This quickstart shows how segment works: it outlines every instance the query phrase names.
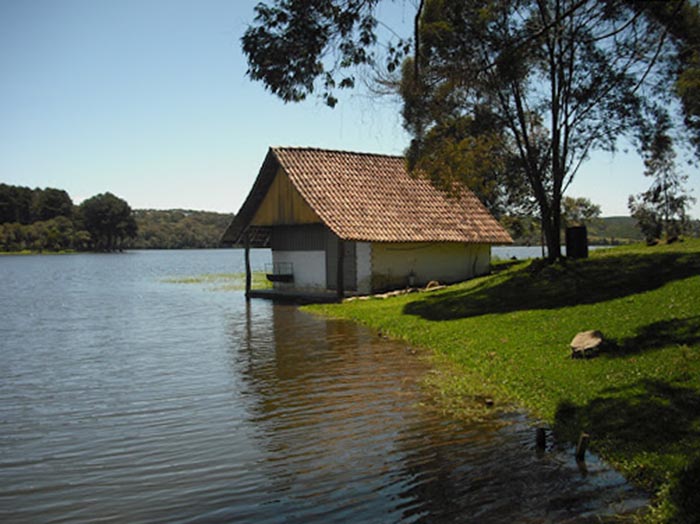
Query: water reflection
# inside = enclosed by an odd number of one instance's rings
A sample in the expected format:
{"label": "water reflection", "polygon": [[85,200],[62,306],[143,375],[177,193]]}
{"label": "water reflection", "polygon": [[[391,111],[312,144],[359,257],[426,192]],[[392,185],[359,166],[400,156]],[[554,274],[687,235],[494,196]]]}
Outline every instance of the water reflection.
{"label": "water reflection", "polygon": [[[468,426],[442,417],[424,406],[420,381],[427,364],[402,343],[386,340],[352,323],[326,320],[302,313],[294,307],[254,304],[248,307],[242,343],[234,344],[234,369],[243,370],[242,382],[249,405],[251,421],[257,429],[264,457],[259,466],[266,479],[266,495],[262,497],[255,517],[262,521],[308,522],[380,521],[385,522],[544,522],[555,521],[586,522],[600,515],[644,505],[618,474],[591,459],[587,476],[582,476],[568,450],[537,454],[534,448],[534,433],[522,416],[513,414],[508,425],[489,423]],[[259,307],[269,308],[266,325],[259,324]],[[236,516],[235,507],[228,516]]]}
{"label": "water reflection", "polygon": [[163,283],[171,275],[231,272],[231,254],[217,250],[209,252],[143,252],[126,255],[0,258],[0,464],[0,522],[252,522],[501,522],[584,521],[618,503],[633,505],[636,501],[619,477],[590,460],[588,476],[582,477],[568,453],[535,454],[532,429],[518,416],[504,429],[494,424],[466,425],[442,418],[420,404],[425,399],[419,385],[426,365],[402,344],[385,340],[354,324],[321,319],[261,301],[245,302],[242,293],[215,292],[203,286]]}

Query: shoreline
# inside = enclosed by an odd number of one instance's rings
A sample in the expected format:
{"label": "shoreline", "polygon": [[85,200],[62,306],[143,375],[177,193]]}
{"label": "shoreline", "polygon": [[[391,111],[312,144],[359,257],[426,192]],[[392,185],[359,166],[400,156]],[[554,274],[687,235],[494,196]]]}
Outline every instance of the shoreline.
{"label": "shoreline", "polygon": [[[448,412],[473,416],[468,400],[492,399],[496,407],[511,403],[526,410],[531,417],[545,421],[559,439],[575,443],[582,431],[591,435],[590,449],[621,473],[634,485],[654,495],[654,501],[645,521],[665,522],[697,514],[698,502],[686,493],[695,493],[700,479],[700,307],[700,240],[687,240],[681,243],[648,247],[640,244],[593,251],[590,258],[547,266],[536,260],[519,262],[489,275],[429,293],[305,307],[307,311],[361,323],[391,337],[434,352],[438,371],[443,364],[455,371],[437,378],[433,387]],[[572,359],[569,344],[576,332],[599,328],[611,342],[610,349],[591,359]]]}
{"label": "shoreline", "polygon": [[45,255],[70,255],[82,253],[90,253],[73,250],[49,251],[41,251],[23,250],[21,251],[0,251],[0,256],[22,256]]}

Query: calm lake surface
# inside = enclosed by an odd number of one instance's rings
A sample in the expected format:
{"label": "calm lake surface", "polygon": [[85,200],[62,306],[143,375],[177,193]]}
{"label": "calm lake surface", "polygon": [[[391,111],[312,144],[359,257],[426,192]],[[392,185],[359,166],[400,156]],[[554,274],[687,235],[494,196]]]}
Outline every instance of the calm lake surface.
{"label": "calm lake surface", "polygon": [[[489,423],[470,425],[443,418],[427,407],[420,381],[429,368],[413,350],[353,324],[322,319],[258,299],[247,304],[241,291],[222,290],[212,283],[186,284],[166,281],[177,277],[242,271],[243,259],[240,250],[130,252],[118,255],[0,256],[0,522],[253,522],[257,523],[356,522],[593,522],[596,516],[645,504],[618,476],[591,457],[584,475],[567,450],[534,451],[534,431],[520,414],[511,416],[508,425]],[[270,252],[254,252],[253,267],[262,268]]]}

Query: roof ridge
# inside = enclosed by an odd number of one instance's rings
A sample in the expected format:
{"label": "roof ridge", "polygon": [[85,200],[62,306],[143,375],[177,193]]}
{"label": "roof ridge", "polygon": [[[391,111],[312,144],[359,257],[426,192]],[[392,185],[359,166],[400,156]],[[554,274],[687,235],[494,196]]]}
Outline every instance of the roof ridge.
{"label": "roof ridge", "polygon": [[432,185],[426,178],[410,176],[402,156],[328,149],[313,147],[275,146],[270,147],[251,191],[226,233],[233,243],[239,243],[246,228],[259,226],[264,227],[288,222],[286,215],[253,223],[256,213],[266,198],[276,198],[269,190],[277,176],[285,176],[304,202],[332,232],[346,240],[373,242],[416,242],[511,243],[511,238],[473,193],[466,187],[462,198],[451,198],[448,193]]}
{"label": "roof ridge", "polygon": [[291,151],[305,151],[316,152],[333,153],[346,154],[358,156],[364,156],[383,157],[397,159],[404,159],[405,155],[399,155],[393,154],[353,151],[341,149],[334,149],[311,146],[271,146],[270,149],[274,151],[286,150]]}

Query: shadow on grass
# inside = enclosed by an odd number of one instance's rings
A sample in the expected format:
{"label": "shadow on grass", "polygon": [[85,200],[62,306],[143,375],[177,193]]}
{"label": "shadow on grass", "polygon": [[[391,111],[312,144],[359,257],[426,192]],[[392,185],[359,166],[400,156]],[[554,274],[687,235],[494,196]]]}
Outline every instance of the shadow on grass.
{"label": "shadow on grass", "polygon": [[[665,482],[668,471],[674,471],[669,495],[676,508],[678,522],[685,522],[684,517],[700,514],[700,429],[700,395],[696,389],[676,383],[653,380],[643,380],[630,386],[607,390],[604,397],[598,397],[582,407],[564,402],[558,408],[555,417],[554,431],[561,438],[574,443],[582,430],[589,433],[593,442],[597,442],[620,461],[633,465],[630,480],[647,489],[655,491]],[[685,466],[678,465],[678,456],[684,456]]]}
{"label": "shadow on grass", "polygon": [[628,356],[675,345],[693,345],[700,344],[700,315],[692,317],[660,321],[643,326],[637,330],[636,336],[618,341],[610,341],[602,353],[610,358]]}
{"label": "shadow on grass", "polygon": [[696,457],[693,461],[687,464],[672,484],[669,494],[669,498],[676,508],[676,513],[673,518],[672,522],[685,523],[697,522],[700,517],[700,457]]}
{"label": "shadow on grass", "polygon": [[430,320],[446,320],[476,316],[493,313],[503,313],[532,309],[553,309],[569,306],[601,302],[658,288],[669,282],[700,274],[700,253],[669,253],[663,254],[633,255],[629,254],[574,261],[569,260],[550,266],[543,265],[537,261],[522,269],[496,276],[475,287],[433,295],[407,304],[403,312]]}
{"label": "shadow on grass", "polygon": [[510,260],[506,261],[500,261],[492,262],[491,267],[491,273],[499,273],[507,270],[511,268],[516,265],[520,264],[524,261],[520,260]]}

